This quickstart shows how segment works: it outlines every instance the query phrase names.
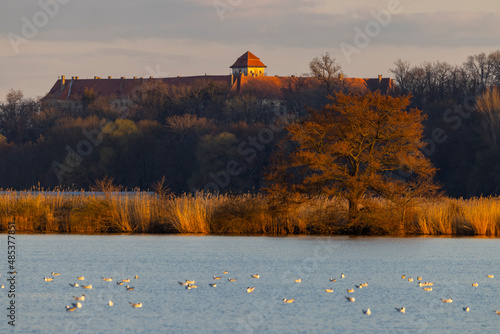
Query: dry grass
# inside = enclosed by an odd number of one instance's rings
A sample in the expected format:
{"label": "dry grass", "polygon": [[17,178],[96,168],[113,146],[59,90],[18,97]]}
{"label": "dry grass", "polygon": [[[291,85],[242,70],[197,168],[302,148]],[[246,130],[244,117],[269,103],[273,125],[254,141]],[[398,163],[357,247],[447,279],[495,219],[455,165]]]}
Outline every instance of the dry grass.
{"label": "dry grass", "polygon": [[347,222],[347,202],[334,198],[318,197],[297,202],[293,205],[284,206],[271,203],[264,194],[220,195],[198,193],[175,196],[137,191],[124,193],[111,192],[106,190],[98,193],[51,191],[22,192],[6,191],[0,194],[0,231],[7,231],[9,222],[16,222],[17,231],[31,233],[190,233],[213,234],[262,234],[266,235],[355,233],[360,234],[402,234],[445,235],[500,235],[500,197],[464,199],[446,198],[422,201],[417,205],[404,211],[387,201],[375,199],[362,211],[362,219],[354,226]]}
{"label": "dry grass", "polygon": [[500,236],[500,198],[496,197],[489,197],[487,198],[474,198],[466,200],[460,199],[443,199],[438,202],[427,202],[419,208],[419,213],[417,217],[417,222],[419,229],[419,233],[433,235],[439,234],[448,235],[479,235]]}
{"label": "dry grass", "polygon": [[9,222],[16,221],[16,230],[20,232],[43,233],[51,232],[72,233],[109,233],[118,232],[122,233],[133,232],[143,233],[148,232],[171,232],[172,228],[166,218],[165,210],[163,201],[155,195],[145,192],[115,193],[84,193],[31,191],[19,192],[7,191],[0,195],[0,231],[6,231]]}
{"label": "dry grass", "polygon": [[167,200],[166,207],[167,216],[176,230],[181,233],[202,233],[207,234],[211,232],[210,226],[211,222],[211,217],[216,206],[223,204],[226,198],[225,196],[215,196],[211,194],[196,193],[195,195],[187,194]]}

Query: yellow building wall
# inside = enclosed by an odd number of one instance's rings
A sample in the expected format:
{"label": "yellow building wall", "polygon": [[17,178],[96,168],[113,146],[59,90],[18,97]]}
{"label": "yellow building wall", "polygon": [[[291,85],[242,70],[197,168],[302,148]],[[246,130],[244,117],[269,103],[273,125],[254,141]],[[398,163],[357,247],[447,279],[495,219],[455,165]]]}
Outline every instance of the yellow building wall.
{"label": "yellow building wall", "polygon": [[248,70],[248,75],[252,75],[251,74],[253,71],[254,76],[264,76],[265,72],[265,68],[261,67],[249,67]]}
{"label": "yellow building wall", "polygon": [[264,76],[265,74],[265,68],[263,67],[249,67],[247,68],[233,68],[233,74],[238,74],[240,70],[243,75],[252,75],[252,71],[254,76]]}

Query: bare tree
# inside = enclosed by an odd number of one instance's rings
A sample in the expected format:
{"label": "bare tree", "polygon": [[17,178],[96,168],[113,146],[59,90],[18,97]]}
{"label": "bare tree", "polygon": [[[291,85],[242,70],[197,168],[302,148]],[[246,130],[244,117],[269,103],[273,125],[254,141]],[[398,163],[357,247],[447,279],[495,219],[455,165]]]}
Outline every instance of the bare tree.
{"label": "bare tree", "polygon": [[328,93],[332,93],[331,92],[335,85],[335,83],[339,82],[339,74],[342,74],[340,64],[337,63],[336,59],[331,57],[328,52],[320,57],[315,57],[309,64],[309,66],[312,76],[316,77],[325,87]]}
{"label": "bare tree", "polygon": [[493,78],[493,68],[491,67],[491,63],[485,53],[480,53],[480,54],[468,57],[463,66],[470,76],[474,90],[478,92],[481,92],[491,85],[491,81]]}
{"label": "bare tree", "polygon": [[496,50],[498,51],[493,52],[488,55],[488,62],[490,63],[490,67],[492,71],[494,84],[495,84],[500,87],[500,50]]}
{"label": "bare tree", "polygon": [[2,134],[6,137],[8,142],[24,143],[30,140],[34,140],[37,138],[32,138],[31,133],[33,126],[33,120],[40,111],[40,105],[39,101],[31,99],[25,99],[21,90],[11,90],[6,96],[6,103],[0,105],[0,134]]}
{"label": "bare tree", "polygon": [[500,128],[500,90],[497,86],[487,90],[484,93],[476,98],[476,110],[481,114],[481,121],[480,125],[481,129],[481,135],[484,141],[492,148],[498,148],[499,144]]}
{"label": "bare tree", "polygon": [[407,95],[411,91],[410,82],[410,71],[411,67],[410,63],[399,58],[394,63],[395,67],[388,70],[394,75],[396,83],[400,91],[403,95]]}

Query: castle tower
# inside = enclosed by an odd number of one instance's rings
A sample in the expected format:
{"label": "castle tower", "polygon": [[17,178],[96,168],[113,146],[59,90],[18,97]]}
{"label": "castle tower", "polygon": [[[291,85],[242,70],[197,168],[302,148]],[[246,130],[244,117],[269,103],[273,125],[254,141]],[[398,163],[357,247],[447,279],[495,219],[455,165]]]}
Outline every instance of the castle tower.
{"label": "castle tower", "polygon": [[265,69],[268,67],[262,63],[258,57],[257,57],[252,53],[248,51],[241,55],[231,67],[230,65],[232,75],[239,75],[239,74],[247,76],[266,76]]}

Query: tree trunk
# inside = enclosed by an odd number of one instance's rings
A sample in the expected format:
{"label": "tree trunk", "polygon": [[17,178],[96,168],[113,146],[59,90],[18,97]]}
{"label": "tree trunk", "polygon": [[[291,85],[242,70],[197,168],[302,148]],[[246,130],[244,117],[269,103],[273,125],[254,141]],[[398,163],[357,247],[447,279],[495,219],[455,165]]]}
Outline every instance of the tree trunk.
{"label": "tree trunk", "polygon": [[402,210],[402,218],[400,223],[399,224],[398,229],[398,233],[400,236],[404,236],[406,233],[405,227],[406,211],[406,207],[404,206]]}
{"label": "tree trunk", "polygon": [[357,222],[359,211],[358,206],[358,202],[357,200],[349,199],[349,223],[352,224]]}

